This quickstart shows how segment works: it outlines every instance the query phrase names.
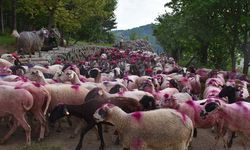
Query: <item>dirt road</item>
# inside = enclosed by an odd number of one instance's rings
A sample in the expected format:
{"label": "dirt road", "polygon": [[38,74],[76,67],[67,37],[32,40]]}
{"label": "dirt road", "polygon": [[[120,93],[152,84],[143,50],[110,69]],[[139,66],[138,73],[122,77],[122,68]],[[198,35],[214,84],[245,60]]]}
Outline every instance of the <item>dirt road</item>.
{"label": "dirt road", "polygon": [[[51,129],[51,131],[48,137],[43,141],[39,143],[37,142],[35,137],[32,138],[32,146],[28,147],[24,146],[25,139],[25,135],[22,129],[20,128],[15,132],[13,136],[9,139],[7,143],[3,145],[0,145],[0,150],[74,150],[78,142],[79,138],[79,136],[78,135],[75,139],[69,138],[72,132],[73,132],[73,128],[67,127],[68,126],[64,124],[63,131],[59,133]],[[212,148],[214,140],[214,136],[210,129],[199,129],[198,132],[198,137],[193,139],[192,144],[192,150],[210,150],[210,148]],[[83,150],[98,150],[99,144],[99,140],[98,142],[94,131],[90,131],[85,137],[83,145],[85,145],[84,146]],[[123,148],[122,147],[118,145],[114,145],[112,141],[112,137],[111,133],[113,129],[111,129],[108,133],[104,133],[106,145],[106,150],[120,150]],[[240,141],[237,137],[233,146],[230,150],[238,150],[243,149],[240,145]],[[7,130],[6,125],[0,124],[0,137],[3,137],[3,134],[7,132],[5,131]],[[217,147],[218,150],[222,150],[224,149],[221,140]],[[250,146],[248,143],[248,149],[250,150]]]}

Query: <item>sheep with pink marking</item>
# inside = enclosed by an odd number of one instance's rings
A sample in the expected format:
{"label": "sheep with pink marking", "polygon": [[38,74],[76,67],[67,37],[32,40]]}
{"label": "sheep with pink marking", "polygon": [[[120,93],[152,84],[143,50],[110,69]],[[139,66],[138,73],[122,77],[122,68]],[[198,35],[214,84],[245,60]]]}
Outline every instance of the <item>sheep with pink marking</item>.
{"label": "sheep with pink marking", "polygon": [[43,86],[47,89],[51,96],[51,103],[49,109],[50,110],[51,110],[59,104],[60,104],[79,105],[84,103],[85,98],[89,90],[84,87],[79,85],[63,84],[58,83],[56,84],[47,84]]}
{"label": "sheep with pink marking", "polygon": [[[44,139],[45,132],[46,126],[46,118],[45,116],[46,114],[51,101],[51,97],[49,92],[42,86],[41,86],[37,83],[24,82],[18,81],[20,82],[12,82],[0,81],[0,85],[5,85],[12,86],[16,89],[24,89],[28,91],[32,94],[34,100],[32,108],[30,110],[36,119],[39,121],[40,125],[40,134],[38,140],[39,141],[43,139]],[[44,107],[45,105],[45,109]]]}
{"label": "sheep with pink marking", "polygon": [[104,104],[101,108],[97,109],[93,117],[99,122],[105,121],[113,124],[116,128],[121,139],[123,148],[125,150],[132,149],[130,150],[150,149],[154,149],[161,150],[170,147],[176,150],[187,150],[190,142],[191,142],[193,133],[193,125],[191,119],[187,116],[174,110],[168,109],[162,109],[154,110],[143,112],[136,112],[128,114],[126,113],[118,107],[111,104]]}
{"label": "sheep with pink marking", "polygon": [[[246,150],[246,140],[249,136],[250,132],[250,103],[245,102],[241,101],[234,103],[230,104],[224,103],[225,102],[218,100],[214,100],[216,101],[211,101],[206,103],[203,110],[200,115],[205,119],[210,116],[216,114],[220,120],[220,131],[220,135],[223,136],[225,131],[227,131],[224,129],[229,129],[230,131],[239,133],[239,134],[242,138],[242,145]],[[225,146],[228,146],[225,144],[224,142]]]}
{"label": "sheep with pink marking", "polygon": [[0,142],[3,143],[14,133],[20,124],[25,131],[26,137],[26,144],[29,145],[31,144],[31,129],[30,125],[26,122],[25,116],[26,112],[30,110],[32,108],[33,104],[33,97],[30,92],[24,89],[16,89],[15,87],[4,85],[0,85],[0,96],[1,94],[0,101],[0,117],[6,116],[8,115],[12,115],[14,119],[12,120],[14,121],[12,127]]}

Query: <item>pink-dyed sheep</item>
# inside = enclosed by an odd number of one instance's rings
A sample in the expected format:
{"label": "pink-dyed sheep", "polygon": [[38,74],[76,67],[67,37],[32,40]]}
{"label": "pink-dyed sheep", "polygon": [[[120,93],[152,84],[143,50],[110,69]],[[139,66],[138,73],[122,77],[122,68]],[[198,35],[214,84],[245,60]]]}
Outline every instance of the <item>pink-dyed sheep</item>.
{"label": "pink-dyed sheep", "polygon": [[0,96],[1,94],[0,101],[0,116],[5,116],[11,114],[14,118],[14,123],[9,131],[4,137],[1,141],[1,143],[3,143],[14,133],[17,128],[19,124],[24,128],[26,136],[26,144],[29,145],[31,144],[31,128],[29,124],[27,122],[25,118],[25,116],[26,112],[32,108],[33,104],[33,96],[27,90],[23,89],[17,89],[11,86],[1,85],[0,86]]}
{"label": "pink-dyed sheep", "polygon": [[[44,137],[46,125],[46,120],[45,116],[47,112],[49,105],[51,101],[51,97],[49,92],[42,86],[41,87],[38,83],[22,82],[10,82],[0,81],[0,85],[6,85],[15,87],[15,89],[24,89],[28,91],[32,94],[34,100],[32,108],[30,110],[34,116],[39,122],[41,126],[40,133],[38,140],[39,141],[43,139]],[[42,107],[45,106],[45,108]]]}
{"label": "pink-dyed sheep", "polygon": [[[250,133],[250,103],[240,101],[235,103],[229,104],[217,100],[215,101],[208,102],[204,105],[204,109],[200,115],[205,119],[205,118],[216,114],[220,120],[220,132],[222,136],[223,134],[223,130],[224,128],[228,129],[233,132],[238,132],[242,136],[242,141],[244,149],[246,149],[246,140]],[[226,143],[225,146],[227,146]]]}

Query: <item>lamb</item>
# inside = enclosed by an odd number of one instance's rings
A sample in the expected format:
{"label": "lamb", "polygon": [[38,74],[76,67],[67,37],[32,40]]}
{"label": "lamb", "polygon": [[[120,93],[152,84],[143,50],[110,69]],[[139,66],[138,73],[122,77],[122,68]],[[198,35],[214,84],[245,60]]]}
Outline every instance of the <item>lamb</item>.
{"label": "lamb", "polygon": [[25,116],[26,112],[32,108],[33,104],[33,96],[27,90],[23,89],[16,89],[15,87],[3,85],[0,85],[0,96],[1,94],[0,101],[0,117],[7,116],[5,115],[11,114],[14,118],[14,123],[11,128],[8,132],[0,142],[3,143],[14,133],[18,126],[19,125],[20,125],[24,128],[26,136],[26,144],[29,145],[31,144],[31,129],[25,118]]}
{"label": "lamb", "polygon": [[[225,128],[230,130],[230,131],[239,133],[242,137],[242,141],[244,149],[246,149],[246,143],[245,138],[246,140],[250,133],[250,115],[249,117],[250,109],[250,103],[245,102],[241,101],[231,104],[228,104],[218,100],[214,100],[216,101],[211,101],[206,103],[203,110],[199,116],[203,117],[205,120],[207,116],[213,115],[215,114],[219,116],[220,120],[220,134],[223,135],[223,129]],[[226,143],[225,146],[227,146]]]}
{"label": "lamb", "polygon": [[87,122],[87,126],[83,130],[82,128],[81,138],[78,145],[79,150],[82,146],[82,141],[85,134],[97,124],[98,128],[98,132],[101,140],[100,150],[104,148],[104,144],[101,125],[96,123],[93,117],[93,115],[97,108],[101,107],[101,106],[107,102],[109,102],[121,107],[121,108],[127,112],[131,112],[141,110],[145,110],[156,109],[154,101],[155,100],[150,97],[145,96],[138,102],[137,100],[130,98],[121,97],[105,98],[105,97],[101,91],[103,90],[99,88],[95,88],[88,93],[85,100],[85,103],[81,105],[65,105],[65,104],[57,106],[52,112],[49,118],[49,121],[53,123],[60,118],[68,114],[69,115],[73,115],[82,118]]}
{"label": "lamb", "polygon": [[98,123],[103,121],[108,122],[112,124],[117,128],[118,134],[121,138],[124,150],[132,149],[134,150],[151,148],[161,150],[165,149],[168,147],[172,147],[176,150],[187,150],[190,142],[191,142],[193,133],[193,125],[191,119],[184,114],[182,114],[174,110],[168,109],[163,109],[153,110],[145,112],[135,112],[128,114],[118,107],[112,104],[108,103],[96,110],[94,117]]}

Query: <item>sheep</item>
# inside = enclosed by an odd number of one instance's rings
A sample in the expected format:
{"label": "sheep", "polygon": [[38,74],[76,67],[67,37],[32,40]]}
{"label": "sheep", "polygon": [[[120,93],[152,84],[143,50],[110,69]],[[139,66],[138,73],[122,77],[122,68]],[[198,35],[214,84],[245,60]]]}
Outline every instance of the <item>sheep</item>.
{"label": "sheep", "polygon": [[58,82],[57,80],[53,79],[45,79],[44,74],[39,70],[34,69],[30,69],[28,73],[27,73],[24,75],[32,81],[41,82],[39,83],[48,84],[53,84]]}
{"label": "sheep", "polygon": [[[224,101],[214,100],[216,101],[211,101],[206,103],[203,110],[200,114],[200,115],[204,120],[208,116],[216,114],[220,120],[219,132],[222,137],[224,130],[222,129],[228,129],[232,132],[236,132],[240,134],[242,137],[242,142],[244,149],[246,149],[245,140],[249,136],[250,132],[250,115],[249,117],[250,109],[250,103],[239,101],[235,103],[229,104],[222,102]],[[225,143],[225,145],[227,149],[227,145]],[[216,139],[219,140],[219,139],[220,138]]]}
{"label": "sheep", "polygon": [[16,59],[12,54],[2,54],[1,57],[1,59],[4,59],[10,62],[11,64],[12,62],[12,66],[13,65]]}
{"label": "sheep", "polygon": [[[179,103],[185,102],[190,100],[194,100],[193,99],[190,95],[191,94],[185,93],[176,93],[174,94],[169,98],[175,100]],[[165,107],[166,103],[168,103],[169,99],[164,99],[166,100],[162,100],[160,104],[161,107]]]}
{"label": "sheep", "polygon": [[154,96],[156,100],[158,105],[160,105],[160,103],[166,99],[169,99],[173,94],[178,93],[179,93],[178,89],[174,88],[166,88],[162,90],[158,91],[156,91],[153,84],[151,80],[146,80],[148,81],[144,82],[140,88],[140,89],[144,89],[142,90],[146,91]]}
{"label": "sheep", "polygon": [[9,67],[13,66],[13,63],[12,63],[7,60],[0,58],[0,67]]}
{"label": "sheep", "polygon": [[[72,105],[78,105],[83,104],[86,96],[89,91],[89,90],[82,86],[78,85],[62,84],[59,83],[55,84],[46,84],[43,86],[47,89],[51,96],[51,102],[49,108],[49,110],[53,110],[53,108],[62,103]],[[41,84],[40,86],[42,86]],[[38,85],[39,87],[39,84]]]}
{"label": "sheep", "polygon": [[33,55],[36,50],[39,52],[39,57],[41,57],[41,53],[40,51],[43,44],[45,38],[48,38],[49,31],[47,29],[43,28],[42,28],[38,31],[33,31],[35,32],[29,31],[24,31],[19,34],[17,33],[19,32],[15,31],[12,32],[16,34],[12,34],[17,38],[17,49],[18,53],[30,52],[29,53],[30,58],[32,53]]}
{"label": "sheep", "polygon": [[139,77],[140,76],[134,75],[128,75],[130,76],[126,76],[123,78],[124,82],[123,81],[124,85],[129,89],[127,90],[132,90],[137,88],[138,87],[136,82]]}
{"label": "sheep", "polygon": [[26,136],[26,144],[29,145],[31,144],[31,130],[30,126],[27,122],[25,118],[25,113],[32,108],[33,104],[33,96],[27,90],[23,89],[16,89],[15,87],[4,85],[0,85],[0,96],[1,94],[0,101],[0,117],[8,115],[6,114],[11,114],[14,118],[14,123],[11,128],[8,132],[0,142],[0,143],[4,143],[15,131],[17,129],[18,125],[20,125],[24,128]]}
{"label": "sheep", "polygon": [[[36,83],[22,82],[12,82],[0,81],[0,85],[4,85],[13,86],[16,88],[14,89],[24,89],[28,91],[32,94],[34,100],[32,108],[30,110],[33,114],[34,116],[39,122],[41,126],[40,133],[38,140],[39,141],[43,139],[44,137],[46,125],[46,120],[45,116],[47,112],[49,105],[51,101],[51,97],[47,90],[42,86],[37,86],[37,84]],[[44,110],[43,111],[43,106],[45,106]]]}
{"label": "sheep", "polygon": [[163,109],[153,110],[145,112],[135,112],[128,114],[119,107],[109,103],[107,103],[95,111],[94,116],[97,122],[108,122],[112,124],[117,128],[118,134],[121,138],[124,150],[130,149],[135,150],[152,148],[153,149],[162,150],[168,147],[172,147],[176,150],[187,150],[190,142],[191,142],[193,133],[193,126],[192,122],[189,117],[174,110],[168,109]]}
{"label": "sheep", "polygon": [[125,89],[126,91],[127,89],[122,83],[114,81],[104,81],[100,83],[86,82],[81,82],[79,78],[76,73],[72,70],[67,70],[59,77],[61,81],[66,82],[64,81],[69,81],[73,84],[78,84],[85,87],[90,90],[96,87],[100,87],[106,91],[109,92],[115,85],[119,85]]}
{"label": "sheep", "polygon": [[55,75],[56,72],[62,70],[63,68],[63,66],[58,64],[54,64],[54,65],[45,66],[41,66],[37,65],[34,66],[30,69],[34,69],[39,70],[43,73],[54,75]]}
{"label": "sheep", "polygon": [[101,91],[103,90],[99,88],[94,88],[96,89],[91,90],[86,97],[85,102],[84,104],[80,105],[65,105],[65,104],[57,106],[51,113],[50,118],[49,116],[49,121],[53,123],[60,118],[68,114],[69,115],[73,115],[84,119],[87,123],[87,127],[83,128],[81,134],[81,138],[77,147],[78,147],[79,150],[82,146],[82,141],[85,134],[97,124],[98,128],[98,132],[101,140],[100,150],[104,148],[104,143],[102,135],[102,130],[101,125],[96,123],[93,117],[93,115],[97,108],[98,108],[107,102],[109,102],[121,107],[123,109],[127,112],[131,112],[140,110],[144,109],[145,110],[156,109],[154,101],[155,100],[150,97],[144,96],[139,103],[137,100],[131,98],[119,97],[105,98],[105,97]]}

